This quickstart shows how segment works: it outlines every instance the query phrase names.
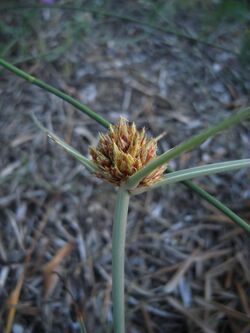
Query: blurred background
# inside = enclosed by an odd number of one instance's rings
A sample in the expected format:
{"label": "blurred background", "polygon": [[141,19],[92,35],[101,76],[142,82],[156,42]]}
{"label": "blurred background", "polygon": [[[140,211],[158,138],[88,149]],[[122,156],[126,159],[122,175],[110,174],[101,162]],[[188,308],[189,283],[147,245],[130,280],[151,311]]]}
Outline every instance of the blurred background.
{"label": "blurred background", "polygon": [[[159,144],[159,153],[167,150],[209,125],[232,114],[238,109],[249,105],[250,78],[250,6],[248,0],[168,0],[114,1],[110,0],[78,1],[2,1],[0,5],[0,53],[2,58],[78,99],[111,122],[116,122],[121,115],[147,129],[151,136],[164,135]],[[80,165],[46,137],[34,124],[30,114],[34,112],[43,124],[81,152],[87,156],[89,145],[96,145],[101,127],[68,104],[1,68],[0,77],[0,331],[10,333],[80,333],[77,318],[82,314],[88,332],[112,333],[111,274],[111,232],[115,193],[112,187],[89,175]],[[130,206],[127,235],[126,258],[126,279],[127,333],[203,332],[208,333],[250,333],[250,293],[249,236],[219,212],[179,183],[133,198]],[[179,169],[232,159],[249,158],[250,137],[248,123],[242,123],[170,163],[172,168]],[[195,181],[246,220],[250,221],[250,171],[242,171],[206,177]]]}

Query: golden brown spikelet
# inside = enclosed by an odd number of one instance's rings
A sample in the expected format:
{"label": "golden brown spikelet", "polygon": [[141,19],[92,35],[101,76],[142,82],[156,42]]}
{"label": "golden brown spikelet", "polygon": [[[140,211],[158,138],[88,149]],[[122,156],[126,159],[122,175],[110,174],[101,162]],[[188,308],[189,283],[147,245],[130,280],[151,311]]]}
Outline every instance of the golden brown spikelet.
{"label": "golden brown spikelet", "polygon": [[[117,125],[111,125],[109,131],[105,134],[101,133],[99,136],[99,141],[96,148],[90,146],[90,154],[94,163],[95,163],[98,168],[96,176],[109,182],[119,186],[131,176],[146,165],[150,161],[157,157],[157,141],[153,138],[148,138],[145,133],[145,129],[139,130],[136,129],[135,123],[130,124],[126,119],[120,117],[119,121]],[[158,168],[142,180],[138,186],[149,186],[160,179],[167,165]]]}

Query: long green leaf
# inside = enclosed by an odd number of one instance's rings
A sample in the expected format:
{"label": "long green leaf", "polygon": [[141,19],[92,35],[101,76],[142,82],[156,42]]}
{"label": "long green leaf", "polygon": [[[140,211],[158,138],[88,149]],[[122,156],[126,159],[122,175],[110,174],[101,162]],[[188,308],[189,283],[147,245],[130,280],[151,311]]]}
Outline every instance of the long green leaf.
{"label": "long green leaf", "polygon": [[250,107],[249,107],[231,116],[217,124],[206,129],[197,135],[193,136],[187,140],[164,153],[154,160],[150,162],[143,168],[137,172],[129,178],[126,185],[127,189],[135,188],[142,179],[147,176],[158,167],[159,167],[165,164],[170,160],[176,157],[185,152],[190,150],[199,145],[209,138],[230,127],[240,122],[245,119],[250,118]]}
{"label": "long green leaf", "polygon": [[[182,184],[195,193],[200,197],[205,200],[220,211],[226,216],[239,226],[245,231],[249,233],[250,233],[250,225],[240,217],[236,214],[229,208],[226,206],[213,196],[199,186],[190,181],[186,180],[187,181],[182,181],[181,184]],[[174,172],[169,166],[166,171],[168,174],[172,174]]]}
{"label": "long green leaf", "polygon": [[190,181],[183,181],[182,184],[183,184],[193,191],[209,203],[220,211],[234,222],[245,231],[250,234],[250,224],[249,224],[236,214],[229,208],[226,206],[213,196],[197,185],[193,183]]}
{"label": "long green leaf", "polygon": [[130,193],[134,194],[138,194],[160,187],[174,183],[192,179],[197,178],[202,176],[206,176],[219,173],[237,170],[237,169],[250,168],[250,159],[243,159],[239,160],[217,163],[207,165],[176,171],[164,176],[161,180],[154,184],[148,187],[137,188]]}
{"label": "long green leaf", "polygon": [[[195,184],[188,180],[184,180],[180,182],[189,189],[190,189],[200,197],[205,200],[209,203],[216,208],[240,227],[245,231],[245,232],[250,233],[250,224],[249,224],[236,214],[229,208],[226,206],[213,196],[199,186]],[[175,173],[175,172],[168,167],[169,168],[165,171],[169,174],[167,175],[170,176]],[[138,193],[134,193],[138,190],[134,190],[133,194],[137,194]]]}
{"label": "long green leaf", "polygon": [[50,138],[57,144],[76,159],[82,164],[92,173],[96,171],[96,167],[93,162],[88,159],[82,155],[82,154],[72,147],[65,142],[52,132],[50,131],[46,128],[38,121],[37,117],[33,114],[32,113],[32,117],[37,126],[46,133],[49,138]]}
{"label": "long green leaf", "polygon": [[55,95],[64,100],[75,107],[79,110],[87,115],[108,129],[110,125],[109,122],[89,108],[75,99],[50,85],[21,70],[8,62],[1,58],[0,59],[0,65],[2,66],[6,69],[12,72],[18,76],[39,87]]}

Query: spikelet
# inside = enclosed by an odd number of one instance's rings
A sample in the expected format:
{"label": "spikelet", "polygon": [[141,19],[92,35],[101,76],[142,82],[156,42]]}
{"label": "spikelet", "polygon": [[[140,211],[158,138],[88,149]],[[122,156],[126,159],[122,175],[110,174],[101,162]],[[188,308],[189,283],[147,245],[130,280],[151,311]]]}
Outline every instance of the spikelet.
{"label": "spikelet", "polygon": [[[96,148],[90,146],[90,154],[94,163],[95,163],[98,169],[96,176],[109,182],[119,186],[131,176],[146,165],[150,161],[156,158],[157,146],[157,141],[153,138],[148,138],[145,133],[145,129],[137,130],[134,123],[130,124],[126,119],[120,117],[119,121],[117,125],[111,125],[107,134],[99,134],[99,141]],[[143,179],[138,186],[149,186],[160,179],[167,165],[158,168]]]}

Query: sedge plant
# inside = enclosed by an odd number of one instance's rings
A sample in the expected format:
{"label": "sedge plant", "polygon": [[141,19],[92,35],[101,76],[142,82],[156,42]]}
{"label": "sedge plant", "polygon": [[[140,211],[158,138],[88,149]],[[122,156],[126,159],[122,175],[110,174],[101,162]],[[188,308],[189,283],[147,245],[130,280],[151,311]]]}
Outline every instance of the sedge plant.
{"label": "sedge plant", "polygon": [[66,101],[82,112],[86,114],[105,128],[106,132],[100,134],[97,146],[89,148],[90,158],[84,156],[53,133],[47,129],[32,115],[35,122],[51,139],[85,166],[90,173],[112,184],[117,190],[114,214],[112,237],[112,287],[113,309],[113,324],[115,333],[125,333],[124,267],[126,227],[130,197],[174,183],[179,182],[185,185],[228,217],[246,232],[250,234],[250,225],[221,202],[201,188],[190,181],[195,178],[223,172],[227,172],[250,167],[250,158],[204,165],[182,170],[174,171],[169,168],[168,162],[186,152],[200,145],[206,140],[231,127],[250,118],[250,107],[241,110],[216,124],[209,127],[162,154],[157,155],[157,139],[148,137],[144,129],[138,130],[134,123],[130,123],[125,119],[121,118],[117,124],[113,125],[89,108],[63,92],[53,87],[21,70],[0,58],[0,65],[17,75]]}

